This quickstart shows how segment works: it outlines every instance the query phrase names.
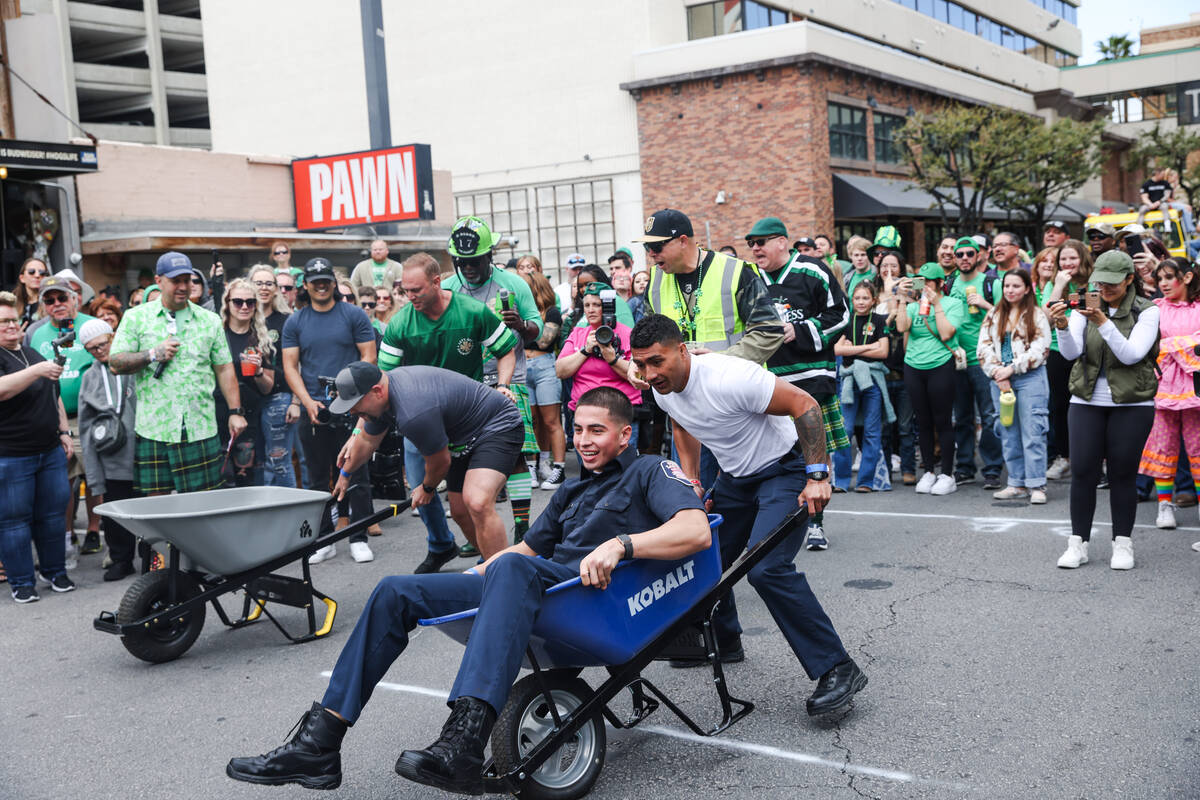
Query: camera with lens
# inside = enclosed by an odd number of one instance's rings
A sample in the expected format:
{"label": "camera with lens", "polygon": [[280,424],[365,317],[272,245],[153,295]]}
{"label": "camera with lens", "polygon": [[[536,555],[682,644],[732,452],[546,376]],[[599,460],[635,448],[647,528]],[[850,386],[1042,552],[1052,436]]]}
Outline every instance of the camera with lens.
{"label": "camera with lens", "polygon": [[620,353],[622,348],[620,340],[615,331],[616,321],[616,304],[617,292],[612,289],[602,289],[599,294],[601,302],[601,325],[595,330],[595,338],[598,346],[592,349],[591,355],[602,358],[600,346],[611,346]]}
{"label": "camera with lens", "polygon": [[328,407],[333,400],[337,398],[336,378],[327,376],[318,376],[318,383],[324,392],[324,407],[318,410],[317,417],[318,424],[328,424],[332,418],[332,414]]}
{"label": "camera with lens", "polygon": [[75,331],[71,329],[65,331],[51,342],[52,347],[55,355],[54,362],[60,366],[64,366],[67,360],[66,356],[62,354],[61,349],[69,349],[73,346],[75,339]]}

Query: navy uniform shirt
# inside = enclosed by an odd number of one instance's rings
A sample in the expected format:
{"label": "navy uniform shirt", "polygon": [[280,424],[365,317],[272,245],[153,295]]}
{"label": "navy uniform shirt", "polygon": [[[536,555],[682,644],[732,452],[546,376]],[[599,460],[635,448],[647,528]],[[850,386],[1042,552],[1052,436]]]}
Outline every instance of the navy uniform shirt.
{"label": "navy uniform shirt", "polygon": [[629,446],[598,474],[585,469],[579,479],[569,480],[555,492],[546,508],[525,535],[524,542],[537,553],[558,563],[576,568],[584,557],[605,541],[621,533],[640,533],[659,527],[683,509],[704,509],[689,479],[674,462],[655,456],[638,456],[634,447]]}

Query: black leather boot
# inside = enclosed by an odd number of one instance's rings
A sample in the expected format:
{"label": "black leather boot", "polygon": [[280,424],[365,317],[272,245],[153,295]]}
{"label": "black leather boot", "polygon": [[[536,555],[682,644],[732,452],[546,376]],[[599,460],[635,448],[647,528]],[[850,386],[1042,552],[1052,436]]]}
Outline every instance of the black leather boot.
{"label": "black leather boot", "polygon": [[483,794],[482,770],[484,747],[496,720],[496,714],[489,704],[476,698],[463,696],[457,699],[437,741],[424,750],[407,750],[402,752],[395,767],[397,773],[410,780],[451,792],[473,795]]}
{"label": "black leather boot", "polygon": [[808,715],[817,715],[827,713],[841,708],[850,702],[854,694],[866,686],[868,681],[867,677],[852,659],[847,659],[834,667],[821,676],[814,692],[807,701],[806,706]]}
{"label": "black leather boot", "polygon": [[297,723],[299,730],[289,742],[264,755],[231,759],[226,770],[228,776],[234,779],[257,784],[274,785],[296,783],[306,788],[330,790],[338,788],[341,782],[340,746],[348,726],[316,702],[312,707]]}

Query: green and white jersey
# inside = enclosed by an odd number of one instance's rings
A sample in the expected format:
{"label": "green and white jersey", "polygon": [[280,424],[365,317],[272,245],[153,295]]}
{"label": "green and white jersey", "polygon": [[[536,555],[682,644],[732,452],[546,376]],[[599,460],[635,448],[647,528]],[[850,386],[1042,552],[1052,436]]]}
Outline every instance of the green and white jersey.
{"label": "green and white jersey", "polygon": [[416,310],[412,304],[406,305],[393,315],[384,332],[378,360],[380,369],[386,371],[399,366],[430,366],[444,368],[482,382],[484,375],[484,360],[494,356],[504,356],[518,344],[516,334],[505,325],[498,316],[481,303],[468,296],[452,293],[446,310],[436,321]]}

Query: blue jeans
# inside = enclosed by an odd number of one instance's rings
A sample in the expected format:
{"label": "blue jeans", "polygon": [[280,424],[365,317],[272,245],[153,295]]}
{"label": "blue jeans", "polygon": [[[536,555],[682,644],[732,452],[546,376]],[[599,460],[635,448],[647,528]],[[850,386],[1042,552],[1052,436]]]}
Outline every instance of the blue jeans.
{"label": "blue jeans", "polygon": [[[843,421],[848,432],[852,433],[857,425],[862,425],[863,431],[859,471],[856,485],[871,487],[882,448],[882,393],[877,386],[872,385],[864,391],[855,389],[855,404],[842,404]],[[833,458],[835,469],[836,485],[843,490],[849,490],[852,467],[852,448],[847,447],[835,452]]]}
{"label": "blue jeans", "polygon": [[904,380],[887,380],[889,397],[896,415],[896,420],[889,428],[889,434],[885,448],[889,471],[891,467],[891,456],[898,452],[901,463],[901,472],[905,474],[916,474],[916,463],[913,418],[913,411]]}
{"label": "blue jeans", "polygon": [[1004,466],[1004,456],[995,427],[997,417],[991,389],[994,385],[978,365],[971,365],[964,371],[957,372],[953,414],[954,414],[956,459],[955,473],[972,477],[976,474],[975,457],[975,420],[977,411],[981,424],[979,451],[983,463],[982,472],[985,478],[998,477]]}
{"label": "blue jeans", "polygon": [[260,452],[264,453],[263,476],[262,485],[295,488],[296,483],[292,461],[292,455],[295,423],[286,423],[286,411],[293,398],[290,392],[280,392],[269,397],[260,412],[259,434],[261,441]]}
{"label": "blue jeans", "polygon": [[[427,531],[428,550],[432,552],[444,553],[456,546],[455,539],[447,524],[444,509],[439,496],[435,493],[429,503],[419,508],[419,515]],[[423,483],[425,472],[424,459],[410,439],[404,438],[404,454],[405,470],[410,488],[414,489]]]}
{"label": "blue jeans", "polygon": [[[997,417],[994,428],[1001,441],[1008,472],[1008,485],[1013,487],[1044,488],[1046,484],[1046,434],[1049,423],[1048,411],[1049,387],[1045,367],[1041,366],[1025,374],[1011,376],[1010,381],[1016,400],[1013,423],[1006,427]],[[992,380],[991,392],[995,408],[999,408],[1000,389]]]}
{"label": "blue jeans", "polygon": [[50,579],[65,574],[65,557],[64,514],[70,492],[67,474],[67,460],[62,448],[57,446],[39,455],[15,457],[0,457],[0,555],[13,588],[35,585],[34,565],[30,545],[37,549],[40,572]]}

